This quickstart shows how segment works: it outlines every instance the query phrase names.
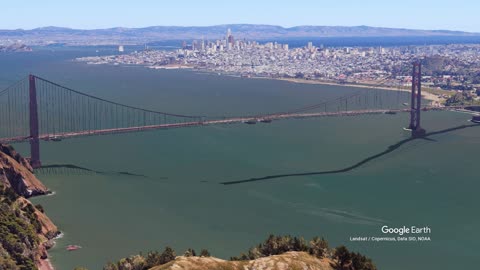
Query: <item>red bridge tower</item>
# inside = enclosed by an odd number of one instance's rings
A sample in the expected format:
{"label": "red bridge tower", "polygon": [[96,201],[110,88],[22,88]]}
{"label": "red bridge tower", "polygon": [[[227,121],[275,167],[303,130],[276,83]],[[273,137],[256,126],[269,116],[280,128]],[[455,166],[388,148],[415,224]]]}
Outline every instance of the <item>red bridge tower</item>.
{"label": "red bridge tower", "polygon": [[422,79],[421,70],[421,62],[417,61],[413,63],[412,79],[411,102],[410,123],[408,129],[412,130],[412,137],[421,137],[425,135],[426,131],[420,126],[421,106],[421,98],[422,100],[421,91],[421,77]]}
{"label": "red bridge tower", "polygon": [[40,154],[39,127],[38,110],[37,102],[36,83],[35,84],[36,79],[34,75],[29,75],[29,112],[30,134],[31,156],[30,162],[33,169],[41,167]]}

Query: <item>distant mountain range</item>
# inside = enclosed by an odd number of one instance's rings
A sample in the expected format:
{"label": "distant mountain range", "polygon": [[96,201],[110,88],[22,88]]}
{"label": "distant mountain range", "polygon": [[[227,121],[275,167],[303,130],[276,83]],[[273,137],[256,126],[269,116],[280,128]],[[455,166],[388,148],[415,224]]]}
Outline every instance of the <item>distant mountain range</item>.
{"label": "distant mountain range", "polygon": [[229,25],[203,26],[182,27],[178,26],[154,26],[142,28],[124,28],[120,27],[104,29],[84,30],[59,27],[45,27],[28,30],[19,29],[15,30],[0,30],[0,41],[11,40],[19,40],[23,43],[31,45],[38,45],[56,43],[91,45],[110,44],[142,44],[148,42],[175,40],[184,40],[199,39],[214,40],[224,37],[230,27],[235,38],[240,39],[261,40],[336,37],[429,37],[438,36],[457,37],[480,36],[480,33],[444,30],[420,30],[363,26],[299,26],[288,28],[271,25],[243,24],[231,24]]}

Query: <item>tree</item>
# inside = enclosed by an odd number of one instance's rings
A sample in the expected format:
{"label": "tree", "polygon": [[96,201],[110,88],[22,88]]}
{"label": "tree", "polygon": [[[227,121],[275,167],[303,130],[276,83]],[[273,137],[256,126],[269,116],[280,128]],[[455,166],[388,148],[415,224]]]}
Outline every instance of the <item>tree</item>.
{"label": "tree", "polygon": [[276,255],[276,253],[278,250],[278,242],[276,237],[272,234],[271,234],[263,244],[260,245],[260,250],[262,255],[265,256]]}
{"label": "tree", "polygon": [[278,236],[275,238],[276,244],[276,250],[274,250],[274,254],[276,255],[284,253],[289,251],[293,251],[295,243],[298,240],[294,240],[290,235],[286,235],[284,236]]}
{"label": "tree", "polygon": [[10,204],[16,201],[19,197],[19,195],[10,187],[5,187],[2,185],[4,184],[0,185],[0,195],[4,195],[5,196],[7,200],[6,203],[9,204]]}
{"label": "tree", "polygon": [[0,269],[18,270],[19,270],[19,268],[16,264],[12,259],[5,256],[0,255]]}
{"label": "tree", "polygon": [[104,270],[143,270],[147,267],[145,258],[141,255],[135,255],[130,257],[121,259],[116,265],[112,263],[106,264],[108,265],[104,267]]}
{"label": "tree", "polygon": [[248,255],[244,253],[241,253],[239,260],[240,260],[244,261],[249,260]]}
{"label": "tree", "polygon": [[103,268],[103,270],[118,270],[118,269],[117,265],[111,262],[107,263]]}
{"label": "tree", "polygon": [[291,242],[293,243],[290,245],[288,245],[292,247],[288,250],[286,251],[308,251],[308,246],[304,238],[302,237],[298,238],[296,237],[295,236]]}
{"label": "tree", "polygon": [[161,264],[164,264],[169,262],[175,260],[176,255],[174,250],[170,247],[167,246],[161,255]]}
{"label": "tree", "polygon": [[41,212],[44,213],[45,211],[42,205],[41,204],[37,204],[36,206],[35,204],[35,208]]}
{"label": "tree", "polygon": [[359,253],[351,252],[344,246],[340,246],[335,249],[334,256],[336,263],[332,264],[332,268],[339,270],[347,269],[362,270],[378,270],[374,264],[371,259],[364,256]]}
{"label": "tree", "polygon": [[187,257],[196,256],[196,253],[193,249],[189,248],[184,252],[184,256]]}
{"label": "tree", "polygon": [[472,104],[474,100],[472,95],[464,91],[465,92],[457,93],[446,100],[446,105],[448,106],[461,105],[465,105]]}
{"label": "tree", "polygon": [[130,260],[131,266],[132,264],[132,269],[130,270],[142,270],[144,269],[146,265],[146,261],[144,257],[140,255],[136,255],[134,256],[129,258]]}
{"label": "tree", "polygon": [[376,266],[373,264],[372,260],[364,256],[359,253],[353,253],[351,254],[352,258],[352,268],[358,270],[377,270]]}
{"label": "tree", "polygon": [[133,267],[132,266],[130,262],[129,258],[123,258],[117,263],[118,269],[119,270],[132,270]]}
{"label": "tree", "polygon": [[328,243],[324,238],[314,237],[310,242],[309,254],[310,254],[318,258],[322,258],[325,257],[325,256],[328,251]]}
{"label": "tree", "polygon": [[348,249],[344,246],[343,245],[336,248],[334,254],[334,258],[336,259],[336,263],[333,267],[336,269],[343,269],[346,265],[350,264],[351,260],[352,260],[352,256]]}
{"label": "tree", "polygon": [[202,249],[200,253],[200,256],[203,257],[209,257],[211,256],[208,250],[206,249]]}
{"label": "tree", "polygon": [[146,266],[147,268],[151,268],[162,264],[162,260],[161,255],[158,251],[149,251],[146,257]]}
{"label": "tree", "polygon": [[254,260],[259,258],[263,256],[262,255],[260,251],[259,247],[253,247],[255,248],[251,248],[248,253],[248,256],[250,260]]}

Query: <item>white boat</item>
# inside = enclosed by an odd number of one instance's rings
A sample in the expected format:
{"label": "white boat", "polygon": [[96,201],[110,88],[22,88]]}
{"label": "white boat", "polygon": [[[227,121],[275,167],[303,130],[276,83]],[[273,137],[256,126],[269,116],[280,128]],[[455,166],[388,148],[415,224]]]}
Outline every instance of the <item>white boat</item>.
{"label": "white boat", "polygon": [[50,138],[51,141],[58,142],[62,140],[61,137],[57,136],[54,136]]}

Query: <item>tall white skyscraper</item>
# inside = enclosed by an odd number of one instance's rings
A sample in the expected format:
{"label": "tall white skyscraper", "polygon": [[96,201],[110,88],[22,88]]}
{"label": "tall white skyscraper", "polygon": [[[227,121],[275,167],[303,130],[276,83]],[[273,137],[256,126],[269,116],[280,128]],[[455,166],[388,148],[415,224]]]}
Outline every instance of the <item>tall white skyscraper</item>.
{"label": "tall white skyscraper", "polygon": [[228,40],[231,35],[231,30],[232,29],[228,28],[226,38],[227,42]]}

